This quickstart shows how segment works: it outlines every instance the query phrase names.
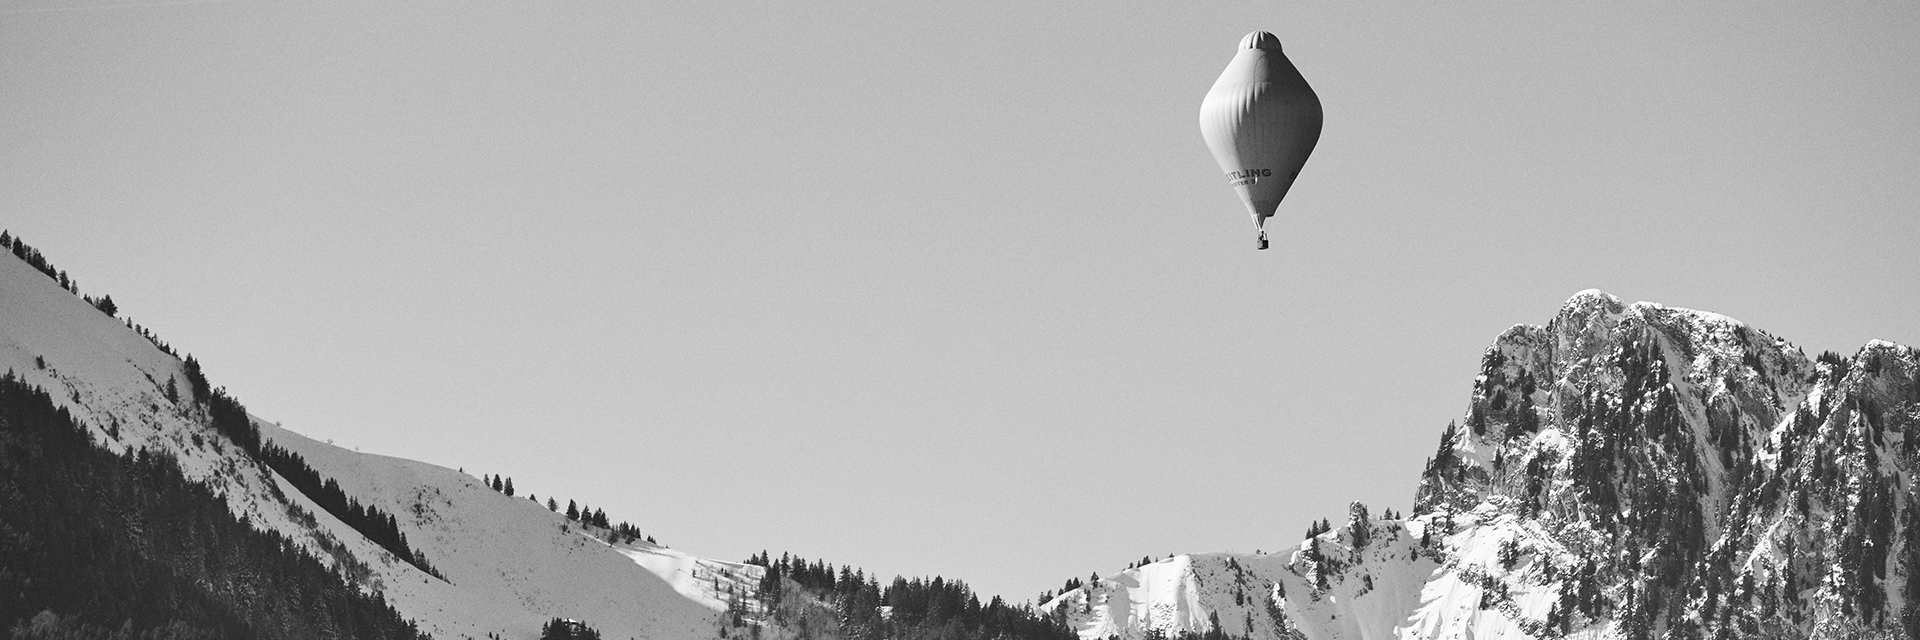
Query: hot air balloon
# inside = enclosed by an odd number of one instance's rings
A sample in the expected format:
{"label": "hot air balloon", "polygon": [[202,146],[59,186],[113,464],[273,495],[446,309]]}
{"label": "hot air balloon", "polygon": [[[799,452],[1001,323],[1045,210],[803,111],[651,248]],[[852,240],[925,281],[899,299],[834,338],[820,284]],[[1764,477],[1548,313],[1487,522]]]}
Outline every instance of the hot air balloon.
{"label": "hot air balloon", "polygon": [[1238,51],[1202,102],[1199,118],[1203,138],[1227,177],[1248,208],[1259,233],[1258,249],[1269,247],[1264,225],[1286,194],[1317,143],[1324,116],[1316,94],[1283,52],[1277,36],[1258,30],[1242,38]]}

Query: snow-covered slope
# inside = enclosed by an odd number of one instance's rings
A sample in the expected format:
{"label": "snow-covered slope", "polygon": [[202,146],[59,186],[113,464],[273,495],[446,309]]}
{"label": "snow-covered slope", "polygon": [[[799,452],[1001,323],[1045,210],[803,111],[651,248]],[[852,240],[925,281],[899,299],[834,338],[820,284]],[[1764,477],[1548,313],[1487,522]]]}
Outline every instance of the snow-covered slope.
{"label": "snow-covered slope", "polygon": [[190,478],[216,487],[236,516],[260,528],[278,531],[350,580],[382,594],[399,611],[438,638],[535,637],[543,622],[555,617],[584,620],[610,638],[700,638],[714,635],[716,612],[739,598],[750,611],[761,568],[698,558],[645,543],[610,545],[604,532],[587,529],[526,500],[500,495],[466,474],[425,463],[353,452],[317,442],[255,418],[264,438],[303,457],[312,468],[333,479],[354,499],[394,514],[406,538],[447,580],[432,576],[386,551],[331,515],[211,426],[207,405],[191,400],[185,364],[124,323],[92,307],[19,259],[0,254],[0,366],[47,390],[110,450],[145,449],[172,453]]}
{"label": "snow-covered slope", "polygon": [[[236,514],[264,527],[281,531],[331,565],[336,558],[320,550],[339,546],[340,542],[328,539],[326,531],[305,525],[300,514],[272,496],[277,479],[247,458],[233,443],[209,427],[205,407],[169,399],[166,388],[186,389],[187,381],[183,363],[125,325],[90,306],[20,260],[0,250],[0,365],[26,382],[44,388],[81,423],[89,426],[96,441],[116,453],[139,448],[173,453],[187,477],[216,487]],[[352,555],[372,559],[375,547],[369,543]]]}
{"label": "snow-covered slope", "polygon": [[[1426,522],[1369,517],[1361,510],[1348,523],[1276,553],[1258,554],[1211,553],[1180,555],[1135,567],[1064,592],[1041,606],[1046,611],[1062,614],[1082,638],[1136,640],[1155,634],[1174,638],[1183,633],[1205,634],[1216,629],[1228,637],[1267,640],[1307,637],[1390,638],[1405,623],[1405,613],[1422,604],[1423,590],[1440,563],[1420,542]],[[1337,636],[1316,635],[1331,629]]]}
{"label": "snow-covered slope", "polygon": [[[1231,568],[1218,553],[1200,556],[1176,555],[1091,582],[1079,589],[1068,591],[1041,606],[1046,611],[1064,614],[1072,625],[1085,636],[1103,638],[1115,635],[1124,635],[1146,629],[1204,629],[1210,627],[1212,610],[1201,605],[1202,596],[1231,587],[1233,583],[1225,579]],[[1226,627],[1238,634],[1244,633],[1244,627]]]}
{"label": "snow-covered slope", "polygon": [[[715,611],[727,606],[729,593],[750,599],[762,568],[699,558],[645,542],[610,544],[605,531],[586,527],[527,499],[505,496],[464,473],[416,461],[350,451],[256,420],[265,438],[303,457],[314,470],[338,480],[347,494],[397,516],[410,544],[483,610],[448,611],[452,618],[475,621],[472,626],[523,637],[535,633],[539,624],[554,617],[582,619],[609,637],[688,638],[713,635]],[[402,613],[416,614],[404,603],[415,594],[389,591]],[[455,606],[430,595],[420,601],[435,607]],[[438,612],[418,611],[423,617],[441,617]]]}
{"label": "snow-covered slope", "polygon": [[1259,555],[1208,553],[1173,556],[1106,576],[1064,592],[1041,605],[1041,610],[1061,616],[1085,639],[1117,637],[1134,640],[1156,632],[1171,637],[1183,632],[1207,632],[1217,624],[1221,632],[1234,637],[1267,640],[1287,637],[1287,620],[1274,605],[1286,565],[1286,554]]}
{"label": "snow-covered slope", "polygon": [[[1283,553],[1263,556],[1199,555],[1134,569],[1062,595],[1046,606],[1065,610],[1085,638],[1208,631],[1213,617],[1228,635],[1324,639],[1533,637],[1920,637],[1920,509],[1913,484],[1920,469],[1920,354],[1907,347],[1874,340],[1851,357],[1809,358],[1789,343],[1720,315],[1647,303],[1625,304],[1602,292],[1576,293],[1548,325],[1515,325],[1488,349],[1465,417],[1447,428],[1423,476],[1412,518],[1381,520],[1356,505],[1348,520]],[[1234,586],[1266,587],[1264,600],[1250,606]]]}

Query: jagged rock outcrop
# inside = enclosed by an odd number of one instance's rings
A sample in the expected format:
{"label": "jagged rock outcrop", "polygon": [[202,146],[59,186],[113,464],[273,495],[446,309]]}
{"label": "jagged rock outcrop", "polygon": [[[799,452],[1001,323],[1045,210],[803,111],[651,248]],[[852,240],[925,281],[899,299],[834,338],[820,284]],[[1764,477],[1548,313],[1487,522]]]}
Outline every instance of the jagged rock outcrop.
{"label": "jagged rock outcrop", "polygon": [[[1599,291],[1577,293],[1547,325],[1516,325],[1487,349],[1465,416],[1446,428],[1407,519],[1372,519],[1361,510],[1283,554],[1229,558],[1268,580],[1275,623],[1222,630],[1256,637],[1357,638],[1592,637],[1652,638],[1920,637],[1920,518],[1914,487],[1920,450],[1920,355],[1908,347],[1875,340],[1850,357],[1828,354],[1812,359],[1788,342],[1724,316],[1648,303],[1625,304]],[[1143,638],[1153,629],[1087,619],[1082,631]],[[1215,596],[1197,605],[1226,619],[1245,608]],[[1119,592],[1089,585],[1085,599],[1112,599]],[[1177,624],[1156,631],[1170,636],[1209,629]],[[1151,611],[1155,602],[1128,604],[1128,609]]]}
{"label": "jagged rock outcrop", "polygon": [[[1548,326],[1515,326],[1487,350],[1463,427],[1450,429],[1423,477],[1414,515],[1451,532],[1442,552],[1456,572],[1472,570],[1482,528],[1501,519],[1528,524],[1499,539],[1507,572],[1489,568],[1481,584],[1494,613],[1536,636],[1555,636],[1586,628],[1624,637],[1792,637],[1908,633],[1901,620],[1916,550],[1900,519],[1912,519],[1916,405],[1920,400],[1920,362],[1912,349],[1876,340],[1849,359],[1829,354],[1815,362],[1786,341],[1719,315],[1642,303],[1627,306],[1601,292],[1577,294]],[[1543,607],[1503,607],[1515,592],[1555,591]],[[1414,616],[1414,623],[1447,636],[1443,616]]]}

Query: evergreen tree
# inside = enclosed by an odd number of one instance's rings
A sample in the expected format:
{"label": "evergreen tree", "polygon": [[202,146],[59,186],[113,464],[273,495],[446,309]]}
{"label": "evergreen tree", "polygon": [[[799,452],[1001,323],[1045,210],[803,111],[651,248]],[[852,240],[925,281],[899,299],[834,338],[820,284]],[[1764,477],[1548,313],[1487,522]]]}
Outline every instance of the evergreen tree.
{"label": "evergreen tree", "polygon": [[556,501],[551,497],[546,501],[546,505],[549,510],[557,512],[558,508]]}
{"label": "evergreen tree", "polygon": [[512,496],[516,493],[510,477],[504,481],[503,491],[506,496]]}
{"label": "evergreen tree", "polygon": [[578,521],[580,517],[580,511],[573,500],[569,500],[565,514],[569,520]]}
{"label": "evergreen tree", "polygon": [[196,404],[208,402],[211,396],[211,386],[204,373],[200,364],[190,353],[184,361],[184,368],[191,388],[193,400]]}

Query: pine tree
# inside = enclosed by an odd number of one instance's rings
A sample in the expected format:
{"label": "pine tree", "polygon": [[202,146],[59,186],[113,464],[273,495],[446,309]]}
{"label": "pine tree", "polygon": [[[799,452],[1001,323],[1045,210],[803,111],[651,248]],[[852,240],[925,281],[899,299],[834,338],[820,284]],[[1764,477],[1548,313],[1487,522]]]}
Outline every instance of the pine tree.
{"label": "pine tree", "polygon": [[506,496],[513,496],[515,492],[511,478],[509,478],[505,481],[503,491]]}
{"label": "pine tree", "polygon": [[568,519],[571,520],[578,521],[580,517],[580,511],[573,500],[569,500],[565,514]]}
{"label": "pine tree", "polygon": [[546,505],[549,510],[557,512],[558,508],[556,501],[551,497],[546,501]]}

